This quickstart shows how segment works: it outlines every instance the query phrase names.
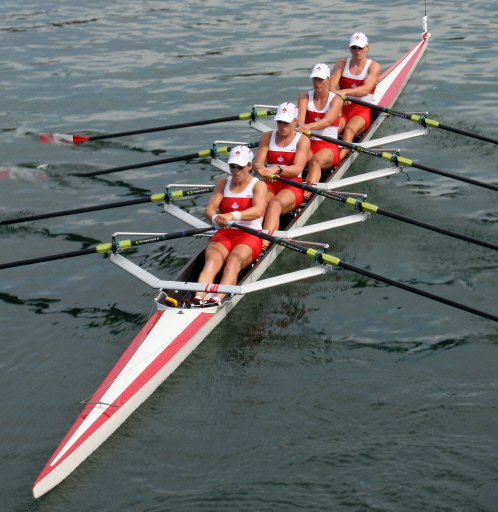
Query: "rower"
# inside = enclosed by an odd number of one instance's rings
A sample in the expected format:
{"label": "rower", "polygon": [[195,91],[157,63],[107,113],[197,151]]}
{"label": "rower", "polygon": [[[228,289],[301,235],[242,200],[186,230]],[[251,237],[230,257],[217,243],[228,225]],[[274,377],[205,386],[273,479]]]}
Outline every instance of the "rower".
{"label": "rower", "polygon": [[[361,32],[357,32],[350,37],[349,48],[352,57],[340,59],[335,63],[330,80],[330,91],[335,92],[339,88],[338,94],[342,96],[348,95],[357,97],[363,101],[372,102],[376,86],[380,75],[381,69],[378,63],[367,58],[369,48],[367,36]],[[371,123],[371,111],[368,107],[362,106],[346,101],[343,106],[342,113],[345,125],[342,134],[342,139],[346,142],[352,143],[355,136],[359,135],[368,129]],[[341,148],[340,153],[341,160],[351,151],[346,148]]]}
{"label": "rower", "polygon": [[[253,151],[246,146],[240,145],[233,148],[230,152],[228,162],[231,176],[218,179],[205,210],[205,217],[220,228],[211,239],[206,248],[204,266],[199,275],[198,282],[203,283],[214,283],[217,274],[223,269],[220,284],[233,285],[237,283],[239,272],[246,267],[260,255],[262,247],[261,238],[246,233],[240,230],[227,225],[227,221],[233,221],[260,231],[266,206],[266,185],[250,174],[253,168]],[[192,302],[192,306],[220,305],[226,294],[218,294],[208,297],[206,292],[198,292]]]}
{"label": "rower", "polygon": [[[298,109],[293,103],[287,102],[281,104],[278,108],[275,117],[278,129],[263,133],[260,139],[257,153],[254,164],[255,171],[261,176],[265,178],[267,189],[266,197],[268,202],[263,225],[264,230],[278,230],[281,216],[298,207],[303,201],[304,194],[302,190],[272,179],[268,178],[269,175],[276,174],[291,180],[302,183],[302,173],[308,159],[310,142],[308,138],[295,131],[298,120]],[[263,252],[269,247],[270,241],[263,240]]]}
{"label": "rower", "polygon": [[[341,112],[343,100],[329,91],[330,81],[330,67],[324,63],[319,63],[314,66],[310,76],[313,86],[313,90],[300,94],[298,99],[299,119],[299,132],[313,131],[319,134],[337,139],[342,117]],[[314,183],[319,182],[321,178],[321,170],[329,169],[339,164],[340,160],[340,153],[337,145],[311,136],[311,142],[309,154],[307,181]],[[311,192],[305,192],[305,199],[310,198]]]}

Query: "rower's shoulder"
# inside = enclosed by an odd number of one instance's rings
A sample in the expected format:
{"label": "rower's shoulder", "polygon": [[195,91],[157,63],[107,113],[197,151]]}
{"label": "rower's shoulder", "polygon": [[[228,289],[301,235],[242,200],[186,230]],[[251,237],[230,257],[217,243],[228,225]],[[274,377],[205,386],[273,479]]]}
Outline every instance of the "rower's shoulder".
{"label": "rower's shoulder", "polygon": [[333,71],[338,70],[343,70],[346,64],[347,60],[347,58],[339,58],[335,63],[333,69]]}
{"label": "rower's shoulder", "polygon": [[370,70],[376,70],[380,71],[381,69],[381,67],[379,63],[375,61],[370,59]]}

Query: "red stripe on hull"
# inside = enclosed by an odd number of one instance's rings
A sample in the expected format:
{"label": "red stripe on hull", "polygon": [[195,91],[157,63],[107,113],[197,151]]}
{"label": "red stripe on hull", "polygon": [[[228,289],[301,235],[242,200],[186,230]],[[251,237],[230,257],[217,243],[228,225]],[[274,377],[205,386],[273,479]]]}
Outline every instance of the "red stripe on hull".
{"label": "red stripe on hull", "polygon": [[[33,488],[48,475],[90,437],[131,398],[159,371],[164,367],[167,363],[213,315],[213,313],[202,313],[167,346],[137,378],[123,391],[118,399],[109,407],[98,418],[57,462],[51,467],[52,463],[87,417],[90,412],[94,409],[95,405],[87,404],[48,462],[33,485]],[[125,367],[159,320],[165,311],[156,311],[136,337],[103,382],[99,389],[91,398],[89,402],[98,402]]]}
{"label": "red stripe on hull", "polygon": [[[414,68],[415,63],[420,56],[427,43],[427,38],[424,38],[421,42],[416,50],[405,65],[403,69],[395,79],[389,88],[378,102],[379,106],[389,107],[396,97],[402,88],[405,81],[407,80]],[[381,78],[384,78],[391,71],[413,51],[411,50],[384,73]]]}

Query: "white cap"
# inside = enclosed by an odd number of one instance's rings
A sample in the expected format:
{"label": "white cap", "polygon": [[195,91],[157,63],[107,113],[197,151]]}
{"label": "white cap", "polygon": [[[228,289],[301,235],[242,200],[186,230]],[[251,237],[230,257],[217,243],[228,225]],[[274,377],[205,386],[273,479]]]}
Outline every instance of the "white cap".
{"label": "white cap", "polygon": [[283,121],[289,123],[293,121],[298,115],[298,109],[295,104],[288,102],[281,104],[278,108],[275,117],[275,121]]}
{"label": "white cap", "polygon": [[310,76],[310,78],[316,77],[320,78],[325,79],[330,77],[330,69],[328,65],[324,63],[319,63],[314,66],[314,67]]}
{"label": "white cap", "polygon": [[359,46],[357,47],[363,48],[368,45],[368,41],[367,37],[364,33],[360,32],[356,32],[351,36],[350,40],[349,47],[354,46]]}
{"label": "white cap", "polygon": [[245,167],[249,163],[253,162],[253,153],[251,149],[246,146],[240,145],[235,147],[231,150],[229,155],[228,164],[234,164],[239,165]]}

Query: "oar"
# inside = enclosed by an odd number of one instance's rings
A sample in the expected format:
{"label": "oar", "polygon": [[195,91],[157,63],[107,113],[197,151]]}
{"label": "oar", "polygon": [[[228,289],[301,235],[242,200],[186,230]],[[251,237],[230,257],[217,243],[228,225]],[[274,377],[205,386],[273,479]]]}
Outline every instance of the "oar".
{"label": "oar", "polygon": [[118,202],[75,209],[22,217],[10,219],[0,220],[0,225],[8,225],[21,223],[30,221],[71,215],[89,212],[122,207],[126,206],[142,204],[151,202],[156,203],[165,201],[167,197],[170,199],[178,199],[189,196],[199,194],[212,192],[215,186],[210,186],[196,189],[182,190],[171,191],[167,193],[157,194],[147,197]]}
{"label": "oar", "polygon": [[304,135],[315,137],[344,147],[360,153],[363,153],[383,159],[400,166],[411,167],[427,171],[433,173],[478,186],[492,190],[498,191],[498,186],[492,185],[487,183],[440,170],[435,168],[416,163],[409,159],[398,155],[395,153],[390,153],[366,148],[359,145],[347,142],[334,138],[321,135],[307,130]]}
{"label": "oar", "polygon": [[238,224],[232,221],[228,221],[229,225],[274,243],[283,247],[305,255],[321,264],[334,265],[354,272],[416,294],[470,313],[498,322],[498,316],[493,315],[464,305],[430,293],[380,275],[367,270],[342,261],[340,259],[321,250],[309,248],[307,249],[299,245]]}
{"label": "oar", "polygon": [[177,129],[188,127],[198,126],[226,122],[237,120],[255,120],[259,117],[271,116],[276,114],[276,110],[261,110],[261,111],[242,113],[238,115],[193,122],[151,128],[93,136],[88,137],[75,135],[54,133],[46,133],[40,134],[40,143],[45,144],[80,144],[84,142],[88,142],[132,135]]}
{"label": "oar", "polygon": [[354,97],[337,95],[344,100],[376,110],[391,115],[403,118],[418,123],[423,127],[438,128],[459,134],[495,144],[498,144],[498,140],[478,134],[443,124],[436,120],[429,119],[424,115],[409,114],[397,111],[361,100]]}
{"label": "oar", "polygon": [[[136,164],[112,168],[104,170],[96,171],[85,173],[74,173],[73,176],[88,177],[113,173],[127,170],[153,166],[197,158],[214,158],[220,155],[229,153],[234,146],[221,146],[186,155]],[[259,142],[243,144],[250,148],[258,147]]]}
{"label": "oar", "polygon": [[10,268],[57,260],[90,254],[100,253],[101,254],[113,252],[115,250],[124,250],[147,244],[185,237],[195,236],[215,229],[212,227],[207,227],[184,231],[155,235],[144,239],[130,240],[124,240],[117,242],[114,248],[112,243],[101,244],[95,247],[72,252],[62,253],[36,258],[0,264],[0,269]]}
{"label": "oar", "polygon": [[366,202],[361,198],[345,197],[339,194],[317,188],[304,183],[297,182],[283,178],[277,175],[270,175],[269,177],[285,183],[292,186],[308,191],[321,196],[335,200],[353,207],[361,212],[375,213],[430,230],[458,239],[498,251],[498,245],[493,244],[470,237],[429,224],[419,221],[415,219],[382,209],[376,205]]}

